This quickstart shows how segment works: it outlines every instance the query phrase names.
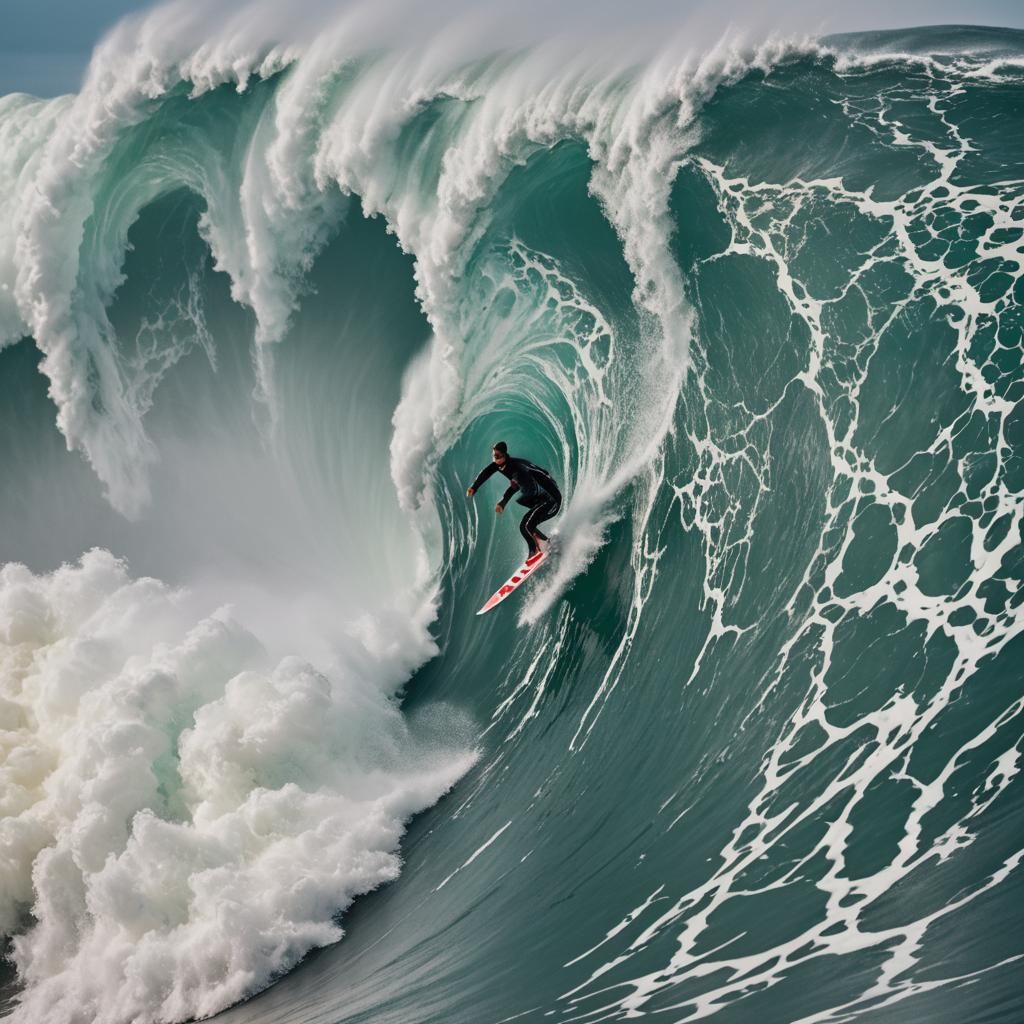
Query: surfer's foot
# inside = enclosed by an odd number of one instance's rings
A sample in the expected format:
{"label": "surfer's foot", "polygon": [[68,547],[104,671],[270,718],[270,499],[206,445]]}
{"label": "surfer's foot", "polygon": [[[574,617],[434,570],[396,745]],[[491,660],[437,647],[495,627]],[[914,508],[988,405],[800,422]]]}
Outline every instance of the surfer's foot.
{"label": "surfer's foot", "polygon": [[533,561],[540,556],[542,552],[540,548],[534,548],[529,550],[528,555],[526,560],[527,564]]}

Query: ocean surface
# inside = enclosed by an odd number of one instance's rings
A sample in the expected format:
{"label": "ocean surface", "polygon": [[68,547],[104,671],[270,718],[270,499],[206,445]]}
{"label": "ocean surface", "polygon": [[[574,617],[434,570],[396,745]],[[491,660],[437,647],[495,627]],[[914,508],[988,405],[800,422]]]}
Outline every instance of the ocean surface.
{"label": "ocean surface", "polygon": [[[647,51],[566,40],[484,49],[468,33],[418,47],[351,20],[309,37],[239,17],[192,24],[167,9],[123,23],[98,47],[78,95],[0,97],[0,924],[9,960],[0,970],[0,1010],[14,1024],[166,1024],[218,1014],[224,1024],[503,1024],[507,1022],[1017,1022],[1024,1011],[1024,32],[959,27]],[[464,492],[498,440],[554,473],[566,494],[550,560],[532,581],[485,618],[474,613],[523,555],[514,505],[499,519],[496,481],[470,501]]]}

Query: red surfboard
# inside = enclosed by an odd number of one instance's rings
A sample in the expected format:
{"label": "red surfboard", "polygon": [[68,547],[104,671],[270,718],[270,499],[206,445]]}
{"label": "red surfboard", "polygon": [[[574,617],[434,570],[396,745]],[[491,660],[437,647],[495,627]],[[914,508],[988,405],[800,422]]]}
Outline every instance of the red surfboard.
{"label": "red surfboard", "polygon": [[478,611],[477,615],[484,614],[503,601],[531,576],[546,559],[548,554],[545,550],[524,562],[522,566],[513,574],[507,582],[500,587]]}

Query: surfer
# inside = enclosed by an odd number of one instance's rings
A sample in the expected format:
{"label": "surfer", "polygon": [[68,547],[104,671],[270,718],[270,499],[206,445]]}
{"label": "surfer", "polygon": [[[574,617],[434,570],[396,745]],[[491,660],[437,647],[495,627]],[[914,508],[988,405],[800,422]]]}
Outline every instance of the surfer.
{"label": "surfer", "polygon": [[516,501],[529,509],[520,524],[520,530],[528,546],[528,561],[541,553],[540,544],[547,541],[547,536],[538,529],[539,524],[553,517],[560,511],[561,494],[554,480],[547,471],[524,459],[509,456],[506,443],[500,440],[492,448],[492,461],[478,475],[466,493],[469,498],[496,472],[501,472],[511,483],[496,506],[496,513],[501,514],[513,494],[519,489],[523,494]]}

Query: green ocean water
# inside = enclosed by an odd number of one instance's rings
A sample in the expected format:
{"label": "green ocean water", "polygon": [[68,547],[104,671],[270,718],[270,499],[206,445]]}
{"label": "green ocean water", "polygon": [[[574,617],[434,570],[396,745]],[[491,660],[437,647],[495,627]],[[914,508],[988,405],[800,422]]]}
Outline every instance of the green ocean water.
{"label": "green ocean water", "polygon": [[[1,820],[3,923],[14,939],[13,1020],[177,1020],[221,1010],[223,1022],[767,1021],[1016,1021],[1024,1012],[1021,750],[1024,701],[1021,523],[1024,515],[1024,78],[1020,32],[952,28],[839,38],[779,52],[649,104],[639,69],[527,102],[512,58],[483,60],[388,119],[380,111],[414,90],[364,60],[309,85],[299,64],[249,86],[149,99],[69,188],[68,215],[9,217],[43,298],[26,323],[25,272],[4,287],[10,344],[0,352],[0,532],[4,769],[12,796]],[[468,502],[463,493],[497,440],[556,474],[567,498],[549,565],[487,618],[474,613],[521,555],[516,523],[492,515],[499,487]],[[19,140],[61,107],[0,100]],[[14,179],[64,189],[56,155],[40,169],[28,155]],[[236,639],[192,665],[199,635],[222,628]],[[107,964],[99,950],[111,935],[139,955]],[[75,237],[73,273],[47,247]],[[262,672],[275,682],[233,702],[229,696]],[[97,719],[90,692],[120,710]]]}

